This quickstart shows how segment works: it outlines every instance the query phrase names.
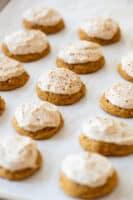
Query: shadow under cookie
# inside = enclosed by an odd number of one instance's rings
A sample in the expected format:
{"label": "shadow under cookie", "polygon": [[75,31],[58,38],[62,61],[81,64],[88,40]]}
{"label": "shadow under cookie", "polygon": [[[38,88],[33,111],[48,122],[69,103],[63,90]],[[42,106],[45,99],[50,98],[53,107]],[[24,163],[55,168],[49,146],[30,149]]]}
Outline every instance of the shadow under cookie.
{"label": "shadow under cookie", "polygon": [[79,35],[80,39],[94,42],[98,43],[102,45],[105,45],[112,44],[119,41],[121,37],[121,31],[119,27],[117,31],[115,34],[112,38],[112,39],[107,40],[94,37],[92,37],[90,36],[81,29],[79,31]]}
{"label": "shadow under cookie", "polygon": [[75,73],[82,74],[92,73],[97,71],[98,70],[102,68],[105,63],[105,60],[103,56],[98,60],[93,62],[82,63],[76,64],[69,64],[62,60],[63,59],[57,58],[56,63],[59,68],[62,68],[60,67],[66,68],[75,72]]}
{"label": "shadow under cookie", "polygon": [[19,61],[22,62],[31,62],[37,60],[38,60],[44,57],[48,54],[50,53],[50,45],[48,44],[47,48],[42,51],[43,52],[36,53],[32,53],[21,55],[16,55],[11,53],[8,48],[6,44],[4,42],[2,45],[2,52],[7,56],[14,59]]}
{"label": "shadow under cookie", "polygon": [[36,162],[36,167],[34,168],[29,168],[21,170],[15,171],[11,171],[6,169],[2,167],[0,167],[0,177],[11,180],[13,180],[17,181],[22,180],[31,176],[37,171],[38,171],[42,164],[42,157],[39,151],[38,150],[38,154]]}
{"label": "shadow under cookie", "polygon": [[86,151],[99,153],[106,156],[125,156],[133,153],[133,145],[120,145],[113,143],[109,143],[101,141],[97,141],[81,134],[79,138],[79,141],[81,145]]}
{"label": "shadow under cookie", "polygon": [[14,77],[11,78],[5,81],[0,81],[0,91],[7,91],[11,90],[24,86],[29,79],[29,76],[27,72],[23,72],[21,75]]}
{"label": "shadow under cookie", "polygon": [[60,113],[60,123],[58,127],[47,127],[41,130],[35,132],[27,131],[19,127],[17,120],[14,117],[13,121],[13,125],[17,132],[21,135],[28,136],[32,138],[33,139],[38,140],[51,138],[53,136],[61,129],[64,123],[64,121]]}
{"label": "shadow under cookie", "polygon": [[36,90],[38,95],[40,98],[41,99],[52,103],[56,105],[69,105],[74,103],[78,101],[84,96],[86,92],[86,88],[84,84],[83,84],[79,92],[69,95],[56,94],[49,92],[42,91],[42,90],[37,86]]}
{"label": "shadow under cookie", "polygon": [[114,171],[111,177],[108,178],[106,183],[102,186],[96,187],[91,187],[84,185],[79,184],[73,181],[68,178],[62,173],[60,177],[60,185],[64,192],[69,195],[73,197],[82,198],[84,199],[95,198],[99,197],[104,196],[113,191],[117,184],[118,180],[117,173]]}
{"label": "shadow under cookie", "polygon": [[118,66],[118,71],[121,76],[126,80],[132,82],[133,82],[133,77],[131,77],[126,73],[127,72],[122,69],[122,65],[120,63]]}
{"label": "shadow under cookie", "polygon": [[45,33],[48,34],[52,34],[56,33],[60,31],[64,28],[65,24],[64,26],[64,21],[62,20],[59,21],[56,25],[52,26],[46,26],[35,24],[30,23],[30,22],[25,19],[24,18],[22,22],[24,26],[24,27],[28,29],[33,29],[40,30]]}
{"label": "shadow under cookie", "polygon": [[108,99],[106,99],[105,95],[103,95],[100,100],[100,105],[103,110],[112,115],[125,118],[132,118],[133,116],[133,109],[127,109],[116,106],[112,104],[111,103]]}

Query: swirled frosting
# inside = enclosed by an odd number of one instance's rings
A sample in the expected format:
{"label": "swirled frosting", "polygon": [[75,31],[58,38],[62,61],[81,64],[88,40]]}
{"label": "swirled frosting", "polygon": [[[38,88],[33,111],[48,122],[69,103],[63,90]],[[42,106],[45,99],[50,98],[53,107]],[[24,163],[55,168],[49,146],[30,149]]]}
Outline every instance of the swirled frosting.
{"label": "swirled frosting", "polygon": [[111,104],[112,104],[119,107],[126,109],[133,109],[133,84],[131,83],[123,82],[118,83],[114,84],[111,88],[106,91],[105,94],[106,99],[108,99]]}
{"label": "swirled frosting", "polygon": [[61,68],[54,68],[56,69],[52,69],[49,73],[45,74],[42,75],[39,79],[37,85],[42,91],[47,91],[52,93],[61,94],[73,94],[79,92],[81,88],[83,83],[82,82],[79,76],[75,73],[67,69]]}
{"label": "swirled frosting", "polygon": [[25,71],[21,63],[18,62],[14,60],[4,56],[2,57],[0,57],[0,81],[6,81],[11,78],[14,77],[16,77],[20,75]]}
{"label": "swirled frosting", "polygon": [[29,168],[35,168],[36,166],[36,162],[38,154],[36,145],[35,144],[33,140],[27,137],[21,136],[2,136],[1,140],[0,141],[0,167],[4,168],[10,171],[17,171]]}
{"label": "swirled frosting", "polygon": [[92,42],[84,41],[78,41],[72,44],[67,46],[60,51],[58,56],[59,58],[64,60],[66,63],[73,64],[83,63],[96,61],[100,59],[102,57],[102,53],[101,50],[100,45],[97,44]]}
{"label": "swirled frosting", "polygon": [[113,38],[113,37],[116,33],[118,29],[118,25],[112,18],[108,17],[98,17],[88,20],[86,20],[80,27],[80,29],[86,32],[90,37],[94,37],[102,39],[109,40]]}
{"label": "swirled frosting", "polygon": [[48,41],[45,34],[42,32],[38,30],[31,30],[27,31],[25,30],[21,30],[16,32],[15,32],[10,35],[5,37],[4,42],[7,46],[9,50],[12,54],[18,55],[22,55],[36,53],[41,52],[47,48],[48,46]]}
{"label": "swirled frosting", "polygon": [[133,52],[130,53],[124,57],[123,57],[121,62],[122,68],[129,76],[133,78]]}
{"label": "swirled frosting", "polygon": [[44,26],[53,26],[59,23],[62,18],[60,14],[55,10],[51,8],[41,7],[34,7],[29,9],[24,13],[23,18],[24,19],[30,22],[30,23]]}
{"label": "swirled frosting", "polygon": [[130,126],[126,123],[118,119],[103,117],[98,116],[98,117],[93,118],[88,120],[87,122],[83,124],[83,127],[82,134],[88,137],[97,141],[101,141],[109,143],[112,143],[120,145],[133,145],[133,127]]}
{"label": "swirled frosting", "polygon": [[96,187],[104,185],[107,181],[108,178],[111,177],[114,171],[114,170],[109,160],[108,160],[104,157],[98,154],[92,153],[82,152],[84,153],[74,154],[73,154],[67,157],[66,158],[63,162],[62,165],[62,172],[66,177],[75,182],[82,185],[86,185],[90,187]]}
{"label": "swirled frosting", "polygon": [[60,117],[60,113],[54,105],[50,103],[44,101],[44,102],[39,101],[35,101],[33,102],[22,104],[21,105],[17,107],[15,114],[15,119],[16,119],[19,126],[20,127],[25,130],[28,131],[35,132],[43,129],[47,127],[55,127],[59,126],[61,118]]}

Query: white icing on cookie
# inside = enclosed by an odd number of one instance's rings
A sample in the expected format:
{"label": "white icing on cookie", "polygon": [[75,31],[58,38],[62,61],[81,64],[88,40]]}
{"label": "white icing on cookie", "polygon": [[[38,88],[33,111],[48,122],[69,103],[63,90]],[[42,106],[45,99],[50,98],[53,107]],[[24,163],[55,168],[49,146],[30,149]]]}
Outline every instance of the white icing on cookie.
{"label": "white icing on cookie", "polygon": [[105,184],[106,183],[108,178],[111,177],[114,171],[114,170],[109,160],[108,160],[104,157],[98,154],[92,153],[82,152],[84,153],[74,154],[73,154],[67,157],[66,158],[63,162],[62,165],[62,171],[65,176],[76,183],[77,183],[91,187],[99,187]]}
{"label": "white icing on cookie", "polygon": [[133,127],[130,126],[124,122],[118,119],[109,118],[103,117],[96,117],[87,121],[83,126],[82,134],[91,139],[93,139],[97,141],[101,141],[109,143],[112,143],[120,145],[133,145]]}
{"label": "white icing on cookie", "polygon": [[72,44],[67,46],[60,51],[58,57],[63,60],[67,63],[72,64],[84,63],[91,62],[99,60],[102,56],[102,54],[101,50],[100,45],[97,44],[92,42],[84,41],[78,41]]}
{"label": "white icing on cookie", "polygon": [[27,137],[21,136],[2,136],[0,140],[0,167],[2,167],[6,169],[11,171],[15,171],[22,170],[28,168],[35,168],[36,166],[36,162],[38,153],[37,152],[37,148],[33,140]]}
{"label": "white icing on cookie", "polygon": [[43,91],[51,92],[51,93],[68,95],[69,94],[73,94],[79,92],[81,88],[83,83],[82,82],[79,76],[75,73],[67,69],[61,68],[56,68],[47,73],[48,74],[43,74],[38,81],[37,86]]}
{"label": "white icing on cookie", "polygon": [[109,40],[113,38],[113,37],[116,33],[118,29],[118,25],[112,18],[106,17],[96,17],[98,18],[89,19],[91,20],[86,20],[80,27],[80,29],[87,33],[89,37],[94,37],[102,39]]}
{"label": "white icing on cookie", "polygon": [[133,52],[132,52],[127,55],[128,56],[123,57],[123,58],[121,62],[122,68],[129,76],[133,78]]}
{"label": "white icing on cookie", "polygon": [[20,127],[24,130],[34,132],[36,132],[43,129],[47,127],[58,127],[60,123],[61,117],[60,119],[60,114],[56,107],[52,104],[44,101],[44,102],[39,101],[35,101],[33,102],[22,104],[16,109],[15,115],[15,119],[16,119],[19,126]]}
{"label": "white icing on cookie", "polygon": [[119,82],[121,83],[114,84],[111,88],[106,91],[108,92],[105,92],[105,96],[107,100],[109,100],[110,103],[116,106],[126,109],[133,109],[133,84],[131,83],[123,82]]}
{"label": "white icing on cookie", "polygon": [[41,7],[34,7],[29,9],[24,13],[23,18],[24,19],[31,23],[36,25],[49,26],[53,26],[59,23],[62,19],[61,15],[55,10],[51,8]]}
{"label": "white icing on cookie", "polygon": [[2,57],[0,57],[0,81],[6,81],[11,78],[16,77],[20,75],[25,71],[21,63],[18,62],[14,60],[4,56]]}
{"label": "white icing on cookie", "polygon": [[5,36],[4,42],[7,46],[10,52],[15,55],[23,55],[35,53],[39,53],[46,49],[48,46],[48,41],[45,34],[42,32],[38,30],[34,30],[24,31],[23,30],[15,32],[10,35],[6,37]]}

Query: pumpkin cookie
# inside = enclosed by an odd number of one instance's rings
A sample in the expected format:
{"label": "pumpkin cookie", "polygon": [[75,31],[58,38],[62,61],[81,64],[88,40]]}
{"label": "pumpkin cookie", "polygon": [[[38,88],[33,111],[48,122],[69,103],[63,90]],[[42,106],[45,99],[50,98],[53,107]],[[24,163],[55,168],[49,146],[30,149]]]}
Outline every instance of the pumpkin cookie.
{"label": "pumpkin cookie", "polygon": [[2,115],[4,111],[6,106],[5,102],[1,96],[0,97],[0,115]]}
{"label": "pumpkin cookie", "polygon": [[24,13],[22,21],[25,28],[30,29],[38,29],[46,33],[47,34],[52,34],[58,32],[64,28],[64,23],[63,19],[59,13],[55,10],[51,8],[41,7],[34,7],[36,8],[31,8],[29,9]]}
{"label": "pumpkin cookie", "polygon": [[50,46],[47,39],[45,34],[42,32],[38,30],[31,30],[29,31],[20,31],[12,33],[10,36],[5,37],[5,38],[2,44],[2,50],[5,55],[9,57],[17,60],[23,62],[29,62],[37,60],[47,55],[50,51]]}
{"label": "pumpkin cookie", "polygon": [[133,84],[131,83],[122,82],[120,83],[115,84],[101,97],[100,101],[100,105],[106,112],[119,117],[128,118],[132,118],[133,116]]}
{"label": "pumpkin cookie", "polygon": [[29,78],[29,76],[28,74],[23,67],[22,64],[14,60],[7,57],[0,57],[0,90],[3,91],[12,90],[23,86],[24,85],[25,85]]}
{"label": "pumpkin cookie", "polygon": [[113,191],[117,184],[118,179],[117,174],[111,163],[104,157],[100,155],[93,153],[89,153],[83,152],[85,153],[74,154],[67,157],[63,162],[61,172],[60,181],[60,185],[64,192],[70,196],[79,198],[88,199],[104,196]]}
{"label": "pumpkin cookie", "polygon": [[61,114],[53,104],[47,102],[43,102],[38,101],[34,102],[33,102],[22,104],[16,109],[15,116],[13,120],[13,125],[19,134],[28,136],[34,139],[47,139],[51,137],[57,133],[61,128],[63,125],[63,119]]}
{"label": "pumpkin cookie", "polygon": [[37,86],[37,93],[39,97],[43,100],[44,100],[48,101],[57,105],[67,105],[72,104],[78,101],[85,95],[86,89],[84,84],[81,80],[79,76],[75,73],[67,69],[63,68],[57,68],[52,70],[47,74],[43,74],[38,81]]}
{"label": "pumpkin cookie", "polygon": [[100,45],[97,44],[92,42],[84,41],[79,41],[67,46],[59,52],[59,54],[56,61],[58,67],[63,67],[71,70],[77,73],[81,74],[85,74],[94,72],[98,70],[104,65],[105,61],[101,51]]}
{"label": "pumpkin cookie", "polygon": [[133,53],[131,53],[129,54],[123,58],[121,62],[118,66],[118,71],[121,76],[126,80],[131,81],[129,82],[133,82]]}
{"label": "pumpkin cookie", "polygon": [[83,148],[87,151],[91,152],[95,152],[108,156],[122,156],[127,155],[133,153],[133,127],[130,126],[122,121],[121,121],[117,119],[102,117],[95,117],[95,118],[88,120],[84,125],[82,130],[82,134],[80,136],[80,143]]}
{"label": "pumpkin cookie", "polygon": [[11,180],[21,180],[26,178],[34,174],[41,166],[42,162],[42,158],[40,153],[35,144],[33,140],[27,137],[17,136],[2,136],[1,140],[0,141],[0,177]]}
{"label": "pumpkin cookie", "polygon": [[87,40],[98,43],[102,45],[106,45],[114,43],[119,41],[121,36],[121,33],[119,25],[111,18],[107,17],[106,18],[102,17],[97,17],[86,21],[80,26],[79,31],[79,35],[80,39]]}

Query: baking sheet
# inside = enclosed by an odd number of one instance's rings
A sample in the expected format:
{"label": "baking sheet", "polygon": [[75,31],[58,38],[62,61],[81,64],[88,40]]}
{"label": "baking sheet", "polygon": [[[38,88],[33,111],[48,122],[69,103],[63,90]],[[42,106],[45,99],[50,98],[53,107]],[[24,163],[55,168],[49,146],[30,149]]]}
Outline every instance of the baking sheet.
{"label": "baking sheet", "polygon": [[[16,134],[16,133],[12,126],[11,121],[13,117],[16,106],[23,102],[27,102],[38,98],[35,91],[36,82],[39,76],[55,66],[55,59],[59,50],[68,43],[78,40],[77,31],[78,26],[83,20],[96,15],[109,15],[115,18],[119,23],[123,32],[122,42],[102,48],[106,59],[106,64],[104,68],[94,74],[81,76],[87,87],[87,94],[81,101],[71,106],[59,107],[64,117],[65,125],[59,134],[49,140],[37,142],[39,148],[43,155],[44,164],[41,170],[32,177],[26,180],[19,182],[8,182],[10,181],[0,179],[0,193],[6,193],[33,200],[69,200],[73,199],[64,194],[59,188],[58,183],[61,162],[66,155],[77,152],[82,151],[82,150],[78,142],[78,136],[80,132],[82,123],[88,118],[97,115],[108,115],[101,110],[98,102],[101,95],[111,84],[122,80],[116,70],[116,66],[122,56],[129,51],[133,49],[133,27],[132,22],[133,18],[132,9],[133,11],[132,1],[118,0],[107,1],[105,0],[59,0],[12,0],[0,14],[0,41],[6,35],[23,28],[21,24],[21,15],[26,9],[34,5],[38,5],[39,3],[58,9],[63,16],[67,27],[59,33],[48,37],[52,47],[52,52],[45,58],[32,63],[24,64],[31,77],[27,85],[22,88],[9,92],[0,92],[8,105],[4,114],[0,119],[0,132],[1,136],[7,134]],[[121,158],[110,158],[110,159],[118,171],[119,175],[119,182],[118,186],[114,192],[106,197],[100,199],[105,200],[133,200],[133,155]],[[132,118],[126,121],[130,124],[133,124]]]}

